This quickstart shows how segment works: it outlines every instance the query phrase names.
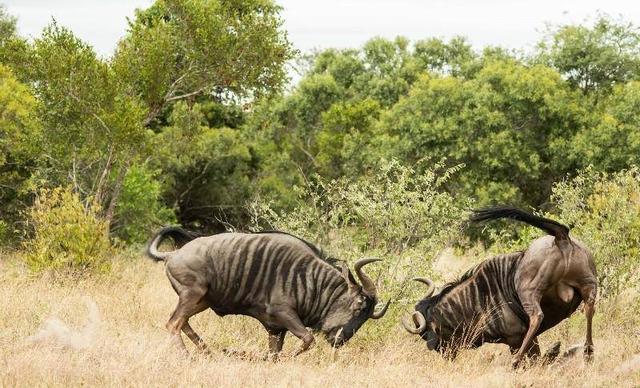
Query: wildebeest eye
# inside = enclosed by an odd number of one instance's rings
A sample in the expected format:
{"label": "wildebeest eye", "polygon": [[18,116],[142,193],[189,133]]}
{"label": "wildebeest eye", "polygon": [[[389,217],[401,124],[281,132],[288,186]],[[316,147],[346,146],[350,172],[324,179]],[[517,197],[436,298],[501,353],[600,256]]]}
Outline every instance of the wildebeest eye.
{"label": "wildebeest eye", "polygon": [[360,295],[355,298],[355,299],[352,306],[353,310],[358,311],[360,311],[364,309],[366,303],[366,299],[364,296]]}

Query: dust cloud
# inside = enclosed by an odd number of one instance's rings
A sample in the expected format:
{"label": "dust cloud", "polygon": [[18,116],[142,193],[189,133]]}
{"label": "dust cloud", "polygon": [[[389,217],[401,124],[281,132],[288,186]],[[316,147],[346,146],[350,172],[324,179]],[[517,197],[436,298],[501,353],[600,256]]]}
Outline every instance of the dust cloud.
{"label": "dust cloud", "polygon": [[84,297],[83,300],[88,311],[87,320],[83,327],[77,329],[72,327],[55,317],[48,318],[42,325],[36,334],[30,336],[25,340],[29,344],[45,344],[62,348],[67,348],[77,350],[81,350],[89,348],[93,344],[100,322],[100,316],[98,307],[94,301],[88,297]]}

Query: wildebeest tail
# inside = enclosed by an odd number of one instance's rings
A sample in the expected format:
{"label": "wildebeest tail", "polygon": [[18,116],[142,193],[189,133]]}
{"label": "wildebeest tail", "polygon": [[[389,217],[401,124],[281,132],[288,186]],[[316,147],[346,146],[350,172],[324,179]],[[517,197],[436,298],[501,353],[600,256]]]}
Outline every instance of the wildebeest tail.
{"label": "wildebeest tail", "polygon": [[553,220],[531,214],[513,207],[503,206],[498,206],[475,210],[474,213],[469,219],[474,222],[479,222],[503,218],[508,218],[523,222],[543,230],[554,237],[559,240],[564,240],[568,239],[569,227]]}
{"label": "wildebeest tail", "polygon": [[153,237],[148,246],[146,252],[149,257],[156,261],[164,261],[175,251],[162,252],[158,250],[158,247],[166,237],[171,237],[178,249],[199,236],[197,233],[188,231],[176,226],[169,226],[163,228]]}

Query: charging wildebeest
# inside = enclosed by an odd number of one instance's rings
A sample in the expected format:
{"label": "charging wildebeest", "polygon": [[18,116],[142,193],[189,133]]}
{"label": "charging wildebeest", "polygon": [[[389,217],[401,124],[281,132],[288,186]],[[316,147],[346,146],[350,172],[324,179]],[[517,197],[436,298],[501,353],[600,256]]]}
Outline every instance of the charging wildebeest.
{"label": "charging wildebeest", "polygon": [[[148,246],[147,253],[153,260],[166,262],[166,273],[179,298],[178,305],[166,325],[174,340],[186,352],[181,336],[181,330],[203,351],[207,348],[188,323],[190,317],[209,308],[219,315],[238,314],[254,317],[262,323],[269,335],[269,352],[274,355],[281,351],[286,331],[290,331],[302,341],[295,355],[305,352],[313,343],[314,337],[307,327],[322,332],[333,346],[340,346],[350,338],[368,318],[379,319],[386,313],[389,302],[379,311],[374,311],[377,300],[375,283],[362,271],[363,266],[380,259],[361,259],[354,264],[354,270],[362,285],[358,284],[345,264],[340,270],[313,245],[294,236],[282,232],[242,233],[224,233],[200,238],[178,227],[167,227],[158,232]],[[160,252],[157,247],[167,237],[171,237],[180,248],[170,252]]]}
{"label": "charging wildebeest", "polygon": [[593,351],[592,332],[592,320],[597,289],[596,270],[592,255],[579,241],[570,237],[568,227],[552,220],[536,216],[511,207],[495,207],[477,211],[470,219],[477,222],[502,218],[508,218],[521,221],[543,230],[549,234],[533,241],[526,251],[500,255],[484,261],[464,274],[459,280],[448,284],[437,294],[433,296],[434,286],[430,280],[422,278],[415,279],[429,285],[429,292],[415,307],[411,323],[403,318],[403,326],[411,333],[421,335],[431,350],[448,350],[453,357],[460,345],[476,347],[486,342],[503,343],[509,345],[514,353],[513,366],[519,365],[525,356],[538,356],[540,352],[537,336],[571,315],[583,301],[587,326],[584,353],[587,360],[591,359]]}

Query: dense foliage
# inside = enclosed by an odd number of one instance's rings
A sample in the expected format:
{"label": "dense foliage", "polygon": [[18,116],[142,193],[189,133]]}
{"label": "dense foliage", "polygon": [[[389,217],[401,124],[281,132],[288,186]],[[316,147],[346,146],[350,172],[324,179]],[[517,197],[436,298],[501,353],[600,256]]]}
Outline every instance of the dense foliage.
{"label": "dense foliage", "polygon": [[85,207],[77,194],[73,192],[71,188],[58,188],[51,190],[41,190],[38,194],[34,204],[28,212],[28,220],[34,232],[33,237],[24,243],[26,261],[31,270],[37,272],[47,270],[53,270],[61,274],[85,273],[89,271],[103,271],[109,268],[111,257],[113,253],[108,234],[108,224],[99,214],[99,206],[96,202]]}
{"label": "dense foliage", "polygon": [[[572,224],[599,253],[603,280],[614,291],[639,247],[635,235],[637,206],[637,170],[640,154],[640,34],[634,25],[600,14],[592,25],[551,26],[534,50],[527,54],[490,46],[478,52],[463,38],[418,40],[374,38],[358,49],[327,49],[298,58],[304,72],[300,81],[284,94],[288,62],[296,55],[282,27],[279,7],[269,0],[157,0],[149,9],[138,10],[112,56],[104,59],[66,28],[53,22],[32,40],[17,36],[15,20],[0,7],[0,243],[16,247],[40,239],[44,223],[33,223],[43,205],[36,193],[66,193],[48,207],[79,213],[78,203],[108,230],[111,243],[140,244],[160,225],[176,222],[205,232],[268,227],[284,228],[331,246],[349,259],[367,251],[390,258],[431,257],[446,245],[482,237],[485,243],[498,240],[488,233],[459,233],[466,209],[497,202],[542,209]],[[516,241],[531,232],[518,229]],[[614,234],[625,242],[613,243]]]}

